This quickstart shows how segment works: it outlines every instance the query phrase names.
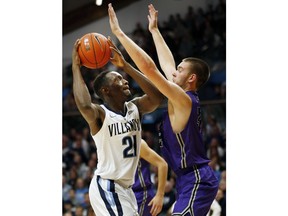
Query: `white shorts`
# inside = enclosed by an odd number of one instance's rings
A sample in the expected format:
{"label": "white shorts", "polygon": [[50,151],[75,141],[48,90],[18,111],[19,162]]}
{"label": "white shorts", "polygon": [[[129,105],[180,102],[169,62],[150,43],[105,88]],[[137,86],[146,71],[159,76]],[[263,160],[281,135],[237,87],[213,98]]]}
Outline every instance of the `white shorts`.
{"label": "white shorts", "polygon": [[89,189],[89,194],[90,202],[94,211],[97,216],[122,216],[120,215],[127,216],[138,216],[137,202],[134,194],[132,188],[125,188],[116,183],[112,180],[103,179],[99,176],[94,175],[91,181]]}

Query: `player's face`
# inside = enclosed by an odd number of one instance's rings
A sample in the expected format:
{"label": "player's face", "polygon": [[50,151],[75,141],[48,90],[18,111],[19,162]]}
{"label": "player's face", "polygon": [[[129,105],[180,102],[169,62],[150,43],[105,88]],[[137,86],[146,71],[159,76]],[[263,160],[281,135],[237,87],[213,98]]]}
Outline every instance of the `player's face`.
{"label": "player's face", "polygon": [[123,77],[120,73],[116,72],[112,72],[109,74],[110,84],[110,94],[117,99],[117,98],[122,96],[127,97],[131,96],[131,93],[129,88],[128,81],[125,79]]}
{"label": "player's face", "polygon": [[190,69],[191,65],[187,62],[182,62],[177,66],[177,70],[172,74],[173,76],[173,82],[183,88],[185,87],[188,79],[191,74],[190,73]]}

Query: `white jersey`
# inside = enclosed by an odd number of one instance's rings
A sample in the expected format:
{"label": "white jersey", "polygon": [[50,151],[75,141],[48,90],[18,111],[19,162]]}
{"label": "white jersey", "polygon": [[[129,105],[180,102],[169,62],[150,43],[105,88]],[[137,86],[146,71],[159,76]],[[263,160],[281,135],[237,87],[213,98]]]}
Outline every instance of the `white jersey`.
{"label": "white jersey", "polygon": [[141,131],[141,124],[139,112],[137,106],[131,101],[125,103],[126,109],[126,115],[123,116],[108,109],[103,105],[100,106],[105,110],[105,118],[101,128],[96,135],[92,136],[95,142],[97,149],[98,161],[97,168],[95,171],[95,175],[99,175],[101,178],[114,180],[124,187],[128,187],[134,184],[134,178],[139,158],[140,153]]}

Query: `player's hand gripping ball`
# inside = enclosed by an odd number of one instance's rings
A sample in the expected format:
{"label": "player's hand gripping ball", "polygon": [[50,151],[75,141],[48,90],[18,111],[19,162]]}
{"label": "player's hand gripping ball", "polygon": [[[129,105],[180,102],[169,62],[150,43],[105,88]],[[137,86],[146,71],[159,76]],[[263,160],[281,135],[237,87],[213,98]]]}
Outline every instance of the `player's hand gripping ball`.
{"label": "player's hand gripping ball", "polygon": [[96,69],[100,68],[104,66],[109,62],[111,54],[110,46],[109,46],[107,38],[101,34],[97,33],[88,33],[83,36],[80,40],[80,44],[78,50],[79,57],[82,65],[88,68],[92,69]]}

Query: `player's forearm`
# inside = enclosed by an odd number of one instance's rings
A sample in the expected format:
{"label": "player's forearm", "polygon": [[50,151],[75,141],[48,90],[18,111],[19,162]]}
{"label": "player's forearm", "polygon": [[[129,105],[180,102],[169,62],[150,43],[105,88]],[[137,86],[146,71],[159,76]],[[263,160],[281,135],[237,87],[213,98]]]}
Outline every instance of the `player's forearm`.
{"label": "player's forearm", "polygon": [[[116,35],[119,40],[131,58],[139,69],[140,71],[137,70],[131,66],[127,65],[124,69],[126,69],[127,73],[135,80],[143,91],[144,93],[148,95],[150,99],[152,104],[156,105],[157,103],[159,106],[163,99],[163,95],[161,93],[155,86],[148,78],[150,75],[150,77],[154,75],[153,73],[158,72],[155,64],[151,58],[146,52],[132,41],[125,33],[121,32],[120,33]],[[142,71],[145,75],[141,74]]]}
{"label": "player's forearm", "polygon": [[165,192],[165,186],[167,178],[168,166],[166,162],[161,163],[158,167],[158,185],[156,195],[159,195],[164,196]]}
{"label": "player's forearm", "polygon": [[72,65],[73,81],[73,92],[77,107],[80,109],[91,105],[91,97],[89,91],[81,74],[81,72],[79,66],[75,65]]}
{"label": "player's forearm", "polygon": [[158,58],[161,68],[165,74],[167,79],[171,81],[172,79],[172,72],[175,71],[176,68],[174,59],[172,54],[169,48],[161,34],[159,30],[160,29],[153,29],[155,30],[151,31],[152,36],[156,49],[158,57]]}
{"label": "player's forearm", "polygon": [[117,33],[116,36],[123,46],[129,55],[140,71],[144,73],[148,77],[154,74],[152,73],[157,70],[157,68],[154,62],[148,54],[132,40],[122,31],[121,31]]}
{"label": "player's forearm", "polygon": [[133,80],[135,80],[146,95],[148,95],[151,101],[151,105],[159,106],[162,101],[164,97],[158,89],[152,83],[145,75],[135,68],[133,67],[128,63],[127,62],[123,68],[123,70],[133,78]]}
{"label": "player's forearm", "polygon": [[[162,75],[158,70],[154,62],[148,54],[140,47],[125,34],[121,29],[119,25],[117,17],[111,3],[108,6],[108,10],[110,26],[113,33],[118,39],[125,49],[136,65],[140,71],[144,73],[149,79],[153,84],[157,84],[158,77],[162,77]],[[140,80],[139,79],[135,79],[135,80],[140,86],[145,93],[149,96],[150,96],[154,97],[157,90],[149,83],[144,79]],[[148,89],[147,85],[149,85]],[[151,88],[153,88],[152,92]]]}

